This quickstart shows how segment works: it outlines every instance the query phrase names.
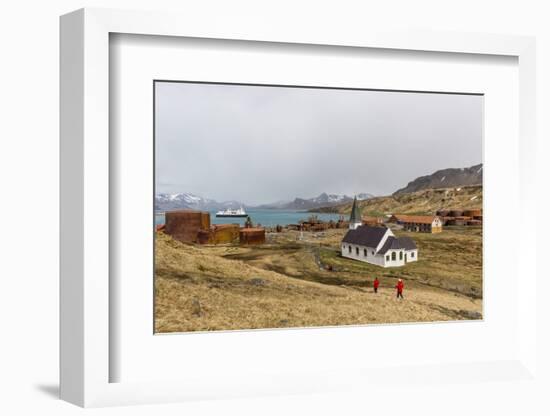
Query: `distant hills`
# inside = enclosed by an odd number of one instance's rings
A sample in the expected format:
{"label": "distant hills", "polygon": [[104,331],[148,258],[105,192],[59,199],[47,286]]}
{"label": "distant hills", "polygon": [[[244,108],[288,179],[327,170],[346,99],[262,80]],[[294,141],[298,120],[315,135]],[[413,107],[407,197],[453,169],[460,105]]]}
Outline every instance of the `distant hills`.
{"label": "distant hills", "polygon": [[180,209],[212,210],[216,210],[232,208],[238,208],[243,205],[238,201],[229,201],[219,202],[212,199],[205,198],[191,193],[161,193],[156,195],[155,200],[155,210],[164,211]]}
{"label": "distant hills", "polygon": [[[439,209],[453,205],[465,208],[481,208],[483,168],[482,163],[471,167],[461,168],[451,168],[439,170],[429,175],[419,177],[410,182],[404,187],[394,192],[391,196],[377,197],[368,193],[361,193],[356,196],[361,202],[361,206],[366,208],[370,212],[391,212],[410,213],[431,212],[435,207]],[[194,194],[181,192],[183,193],[162,193],[157,195],[155,201],[155,209],[160,211],[182,209],[217,210],[242,207],[253,208],[291,210],[298,210],[346,213],[350,209],[353,196],[323,193],[313,198],[296,197],[294,200],[282,201],[256,206],[249,206],[234,200],[221,202]],[[461,188],[469,187],[461,192]]]}
{"label": "distant hills", "polygon": [[419,177],[408,183],[405,187],[400,189],[393,193],[393,195],[400,195],[420,191],[420,190],[446,188],[473,185],[481,185],[482,183],[483,167],[481,163],[467,168],[450,168],[437,171],[429,175]]}
{"label": "distant hills", "polygon": [[[181,209],[216,210],[241,207],[250,208],[275,209],[288,210],[310,210],[320,207],[324,207],[342,204],[353,201],[353,197],[345,195],[321,193],[319,196],[307,199],[298,197],[291,201],[283,201],[257,206],[248,206],[238,201],[227,201],[219,202],[213,199],[205,198],[195,194],[189,193],[162,193],[156,195],[155,202],[155,210],[162,211]],[[365,200],[373,197],[373,195],[366,193],[361,193],[356,196],[360,200]]]}
{"label": "distant hills", "polygon": [[[303,198],[296,198],[292,201],[283,201],[270,204],[265,204],[258,207],[258,208],[271,209],[303,210],[313,210],[317,208],[344,204],[353,200],[353,197],[345,195],[321,193],[319,196],[307,199]],[[361,193],[356,196],[360,200],[365,200],[373,197],[373,194]]]}
{"label": "distant hills", "polygon": [[[433,214],[440,209],[451,208],[474,209],[482,208],[483,199],[482,180],[482,163],[466,168],[454,168],[439,170],[429,175],[419,177],[408,183],[406,187],[399,189],[391,195],[371,198],[360,202],[359,205],[364,215],[372,215],[377,216],[391,213],[412,214]],[[322,212],[348,214],[351,210],[351,201],[347,201],[340,204],[334,204],[316,208],[315,211]]]}
{"label": "distant hills", "polygon": [[[414,192],[387,196],[375,197],[358,203],[363,215],[380,216],[394,213],[423,215],[434,214],[437,210],[442,209],[460,208],[461,209],[477,209],[482,208],[483,202],[483,194],[481,185],[472,185],[463,187],[449,188],[427,189]],[[341,204],[341,205],[319,208],[315,211],[329,213],[337,213],[348,215],[351,210],[351,203]]]}

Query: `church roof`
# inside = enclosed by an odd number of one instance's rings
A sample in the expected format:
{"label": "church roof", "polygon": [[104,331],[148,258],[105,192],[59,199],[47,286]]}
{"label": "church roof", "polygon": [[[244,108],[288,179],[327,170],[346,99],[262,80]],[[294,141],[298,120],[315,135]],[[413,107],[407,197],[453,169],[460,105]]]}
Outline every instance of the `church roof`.
{"label": "church roof", "polygon": [[389,236],[386,241],[382,247],[379,251],[379,253],[384,254],[390,249],[399,250],[397,249],[413,250],[417,248],[415,242],[409,237],[401,237],[397,238],[392,236]]}
{"label": "church roof", "polygon": [[353,244],[374,248],[376,248],[388,230],[386,227],[371,227],[366,225],[362,225],[354,229],[349,230],[345,235],[342,242]]}
{"label": "church roof", "polygon": [[357,202],[357,198],[355,197],[354,196],[350,217],[350,223],[360,223],[362,222],[362,218],[360,209]]}

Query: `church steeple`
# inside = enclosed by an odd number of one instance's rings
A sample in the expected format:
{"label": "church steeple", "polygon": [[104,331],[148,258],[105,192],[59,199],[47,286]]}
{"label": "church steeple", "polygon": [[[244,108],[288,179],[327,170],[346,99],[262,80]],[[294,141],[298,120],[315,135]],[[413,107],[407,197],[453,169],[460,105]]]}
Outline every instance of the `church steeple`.
{"label": "church steeple", "polygon": [[362,225],[362,217],[360,209],[358,205],[356,196],[355,195],[353,202],[350,217],[349,224],[349,228],[352,229],[356,229],[357,227]]}

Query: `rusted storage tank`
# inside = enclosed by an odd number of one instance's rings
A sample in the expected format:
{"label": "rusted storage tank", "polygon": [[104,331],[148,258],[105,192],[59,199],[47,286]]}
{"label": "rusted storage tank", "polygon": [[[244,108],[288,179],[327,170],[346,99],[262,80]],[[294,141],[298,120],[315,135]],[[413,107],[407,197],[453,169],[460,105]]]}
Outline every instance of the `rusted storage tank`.
{"label": "rusted storage tank", "polygon": [[248,245],[265,244],[265,228],[241,228],[239,232],[239,241],[241,245]]}
{"label": "rusted storage tank", "polygon": [[454,217],[446,216],[441,218],[443,226],[444,225],[452,225],[448,223],[453,220],[454,220]]}
{"label": "rusted storage tank", "polygon": [[197,242],[200,244],[208,244],[210,243],[211,233],[210,229],[206,229],[208,230],[199,230],[198,233],[197,238]]}
{"label": "rusted storage tank", "polygon": [[183,242],[196,242],[198,236],[199,230],[208,230],[210,227],[210,215],[208,212],[193,210],[179,210],[177,211],[169,211],[165,213],[165,232],[173,237],[173,238]]}
{"label": "rusted storage tank", "polygon": [[349,221],[338,221],[336,225],[336,228],[341,229],[349,228]]}
{"label": "rusted storage tank", "polygon": [[328,223],[317,223],[310,226],[311,231],[324,231],[328,229]]}
{"label": "rusted storage tank", "polygon": [[452,209],[451,211],[450,209],[449,215],[452,217],[458,217],[463,216],[463,210],[457,209]]}
{"label": "rusted storage tank", "polygon": [[468,210],[464,210],[463,215],[466,216],[472,217],[481,216],[482,214],[482,213],[481,209],[466,209]]}
{"label": "rusted storage tank", "polygon": [[239,232],[240,228],[238,224],[219,224],[211,227],[211,244],[222,244],[234,242],[239,238]]}

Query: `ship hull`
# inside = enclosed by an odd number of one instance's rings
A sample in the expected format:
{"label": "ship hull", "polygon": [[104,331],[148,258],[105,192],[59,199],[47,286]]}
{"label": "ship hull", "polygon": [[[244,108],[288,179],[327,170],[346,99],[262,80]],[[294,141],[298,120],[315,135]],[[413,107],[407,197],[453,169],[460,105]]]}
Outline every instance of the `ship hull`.
{"label": "ship hull", "polygon": [[245,218],[249,215],[247,214],[238,215],[220,214],[216,214],[216,217],[223,218]]}

